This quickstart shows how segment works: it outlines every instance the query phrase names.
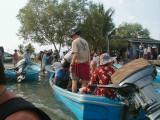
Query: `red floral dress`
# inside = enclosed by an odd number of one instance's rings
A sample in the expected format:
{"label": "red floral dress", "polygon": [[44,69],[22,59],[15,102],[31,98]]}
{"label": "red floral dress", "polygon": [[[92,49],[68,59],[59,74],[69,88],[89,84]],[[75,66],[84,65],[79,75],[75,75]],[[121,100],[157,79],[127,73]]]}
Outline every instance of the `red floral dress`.
{"label": "red floral dress", "polygon": [[[89,81],[88,85],[93,84],[105,85],[112,84],[111,79],[111,75],[116,71],[111,67],[105,66],[101,66],[95,70],[92,76],[90,81]],[[114,99],[115,95],[114,96],[114,91],[113,89],[101,88],[96,88],[88,86],[86,86],[82,91],[83,94],[87,94],[92,93],[94,95],[106,96],[107,97],[111,99]]]}

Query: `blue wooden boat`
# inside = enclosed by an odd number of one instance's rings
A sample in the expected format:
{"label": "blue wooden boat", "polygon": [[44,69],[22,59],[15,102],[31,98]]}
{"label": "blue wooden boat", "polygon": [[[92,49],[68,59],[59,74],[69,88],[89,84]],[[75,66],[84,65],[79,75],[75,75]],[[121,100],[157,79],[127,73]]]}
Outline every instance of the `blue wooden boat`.
{"label": "blue wooden boat", "polygon": [[115,89],[116,93],[115,91],[116,99],[114,100],[110,100],[110,99],[103,96],[90,95],[86,94],[74,93],[71,92],[66,89],[61,88],[56,85],[52,85],[53,81],[54,74],[51,75],[50,78],[49,82],[54,92],[67,107],[73,112],[77,119],[82,120],[140,120],[144,119],[159,120],[160,118],[160,99],[159,92],[156,92],[156,91],[153,85],[154,79],[157,74],[156,74],[155,70],[155,66],[153,66],[147,61],[142,58],[141,59],[137,59],[125,65],[118,70],[111,76],[112,82],[114,84],[106,85],[91,85],[89,86],[96,87],[112,89]]}
{"label": "blue wooden boat", "polygon": [[12,62],[13,60],[13,55],[9,53],[4,52],[3,62],[7,63],[8,62]]}
{"label": "blue wooden boat", "polygon": [[[110,100],[110,99],[103,96],[89,95],[85,94],[73,93],[65,89],[58,87],[60,86],[54,85],[52,86],[54,74],[52,74],[49,81],[50,85],[53,89],[54,94],[56,94],[61,101],[72,111],[78,120],[122,120],[125,114],[123,113],[125,104],[124,102],[121,102],[117,100]],[[139,117],[135,119],[126,119],[129,120],[139,120],[144,119],[146,118],[144,110],[142,110]]]}
{"label": "blue wooden boat", "polygon": [[159,81],[160,83],[160,68],[158,67],[156,67],[157,75],[155,78],[155,81]]}
{"label": "blue wooden boat", "polygon": [[13,62],[13,57],[5,57],[3,60],[4,63],[11,62]]}
{"label": "blue wooden boat", "polygon": [[[37,64],[32,62],[31,64],[30,62],[24,70],[25,74],[24,75],[24,80],[37,80],[40,72],[41,72],[41,67]],[[17,76],[18,70],[21,65],[21,64],[19,62],[16,64],[20,64],[20,65],[17,65],[19,66],[14,68],[8,69],[6,69],[5,72],[6,76],[10,77],[12,81],[13,80],[17,80]],[[21,62],[23,61],[19,61]]]}

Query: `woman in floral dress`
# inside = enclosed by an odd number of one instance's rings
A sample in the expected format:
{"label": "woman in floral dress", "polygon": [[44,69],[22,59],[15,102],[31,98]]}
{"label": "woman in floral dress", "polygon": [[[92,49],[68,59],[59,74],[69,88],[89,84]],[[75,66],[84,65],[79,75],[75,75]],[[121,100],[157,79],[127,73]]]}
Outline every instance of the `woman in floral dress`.
{"label": "woman in floral dress", "polygon": [[111,79],[111,75],[116,71],[111,67],[112,65],[112,61],[116,58],[110,57],[111,56],[107,53],[105,53],[100,56],[100,64],[99,68],[96,69],[93,74],[91,78],[91,79],[86,87],[81,89],[81,93],[84,94],[91,94],[96,95],[103,96],[107,97],[111,99],[114,99],[115,95],[114,94],[114,90],[105,88],[97,88],[89,86],[88,85],[94,84],[105,85],[112,84]]}

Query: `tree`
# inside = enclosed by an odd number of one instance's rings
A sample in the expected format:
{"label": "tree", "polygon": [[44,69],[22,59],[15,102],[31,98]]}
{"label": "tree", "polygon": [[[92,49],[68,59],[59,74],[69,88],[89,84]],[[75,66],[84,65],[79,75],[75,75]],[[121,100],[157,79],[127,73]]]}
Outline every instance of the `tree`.
{"label": "tree", "polygon": [[108,35],[115,27],[115,26],[112,20],[112,17],[114,13],[114,10],[110,8],[106,12],[103,5],[101,4],[97,5],[97,4],[90,3],[90,10],[86,19],[84,22],[79,25],[79,26],[83,32],[82,31],[82,35],[89,43],[91,50],[102,53],[102,50],[107,48],[107,43],[106,39]]}
{"label": "tree", "polygon": [[126,23],[123,23],[120,25],[119,26],[116,30],[115,32],[114,39],[110,39],[110,50],[113,51],[117,51],[115,52],[122,51],[120,50],[126,51],[128,46],[129,46],[129,42],[124,39],[127,38],[150,38],[150,34],[148,29],[145,29],[142,27],[143,26],[137,23],[130,24],[125,22]]}
{"label": "tree", "polygon": [[85,0],[61,0],[61,3],[57,0],[29,0],[29,1],[26,5],[26,6],[21,9],[20,9],[19,13],[17,17],[21,24],[18,34],[19,37],[24,39],[25,41],[29,41],[37,43],[41,45],[54,45],[55,49],[57,49],[57,43],[59,46],[59,51],[60,53],[61,47],[65,45],[69,39],[69,31],[78,24],[83,21],[85,10],[86,12],[86,2],[83,1]]}
{"label": "tree", "polygon": [[30,50],[30,54],[34,54],[35,53],[35,49],[33,45],[32,46],[30,42],[26,47],[25,45],[25,50],[28,49]]}
{"label": "tree", "polygon": [[[113,38],[115,39],[111,39],[110,42],[110,51],[111,55],[114,55],[118,53],[119,55],[120,51],[124,50],[123,51],[123,52],[127,50],[127,48],[129,45],[128,41],[124,40],[126,39],[120,38]],[[114,51],[114,52],[113,53],[113,51]]]}
{"label": "tree", "polygon": [[32,52],[30,53],[33,54],[35,53],[35,49],[33,45],[32,46],[30,42],[29,44],[25,46],[22,44],[21,43],[18,47],[18,51],[21,55],[25,53],[26,49],[28,49]]}
{"label": "tree", "polygon": [[18,47],[18,52],[22,55],[24,52],[24,45],[20,44]]}
{"label": "tree", "polygon": [[120,25],[119,26],[116,33],[116,36],[120,38],[150,38],[150,33],[148,29],[142,27],[142,25],[137,23],[130,24],[126,22],[124,23],[123,23]]}

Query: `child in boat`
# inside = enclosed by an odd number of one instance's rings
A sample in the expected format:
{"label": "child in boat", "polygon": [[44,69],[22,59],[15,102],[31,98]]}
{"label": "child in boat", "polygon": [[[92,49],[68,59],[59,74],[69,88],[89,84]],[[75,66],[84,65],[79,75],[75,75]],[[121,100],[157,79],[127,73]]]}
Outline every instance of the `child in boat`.
{"label": "child in boat", "polygon": [[62,64],[62,68],[60,68],[56,71],[54,80],[53,84],[55,84],[65,89],[67,88],[69,80],[70,72],[69,71],[70,63],[69,62],[65,62]]}
{"label": "child in boat", "polygon": [[107,53],[105,53],[100,56],[100,64],[99,68],[96,69],[92,75],[91,79],[86,87],[82,88],[80,89],[82,90],[80,90],[82,94],[90,94],[90,93],[94,95],[106,96],[107,97],[111,99],[114,99],[115,95],[114,94],[114,90],[105,88],[95,88],[88,85],[90,85],[94,84],[105,85],[112,84],[111,80],[111,76],[115,71],[112,67],[112,63],[115,58],[114,56],[114,58],[110,57],[111,56]]}

